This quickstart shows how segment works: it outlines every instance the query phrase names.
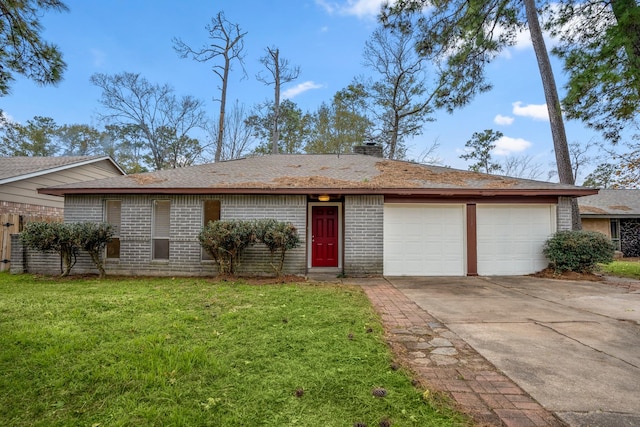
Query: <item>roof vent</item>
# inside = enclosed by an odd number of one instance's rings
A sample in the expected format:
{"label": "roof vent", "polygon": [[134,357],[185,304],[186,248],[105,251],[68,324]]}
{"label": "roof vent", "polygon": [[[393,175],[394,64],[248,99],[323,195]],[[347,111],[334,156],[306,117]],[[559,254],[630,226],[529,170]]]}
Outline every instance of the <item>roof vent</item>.
{"label": "roof vent", "polygon": [[367,142],[362,145],[354,146],[352,151],[356,154],[368,155],[383,158],[383,152],[382,147],[374,142]]}

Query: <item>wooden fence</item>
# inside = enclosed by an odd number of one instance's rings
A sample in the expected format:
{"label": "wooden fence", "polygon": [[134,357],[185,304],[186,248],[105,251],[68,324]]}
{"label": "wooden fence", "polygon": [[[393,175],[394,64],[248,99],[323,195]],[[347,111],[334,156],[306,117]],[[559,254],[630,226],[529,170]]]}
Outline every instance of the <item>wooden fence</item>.
{"label": "wooden fence", "polygon": [[11,234],[13,234],[21,232],[25,224],[32,222],[62,222],[62,218],[58,217],[50,216],[22,215],[16,214],[9,214],[5,213],[0,215],[0,223],[1,227],[0,234],[0,272],[10,270],[11,254]]}

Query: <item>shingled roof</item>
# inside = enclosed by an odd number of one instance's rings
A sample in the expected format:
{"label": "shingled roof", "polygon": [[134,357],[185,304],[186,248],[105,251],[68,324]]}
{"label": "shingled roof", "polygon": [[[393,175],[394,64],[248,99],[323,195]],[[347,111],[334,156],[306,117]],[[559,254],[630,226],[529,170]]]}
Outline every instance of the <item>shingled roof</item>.
{"label": "shingled roof", "polygon": [[13,157],[0,157],[0,184],[16,181],[34,176],[50,173],[61,170],[93,163],[105,160],[109,160],[119,169],[121,168],[107,156],[70,156],[48,157],[38,157],[17,156]]}
{"label": "shingled roof", "polygon": [[594,194],[597,190],[567,185],[491,175],[395,160],[387,160],[367,155],[350,154],[346,155],[269,155],[167,170],[109,178],[88,182],[64,185],[42,189],[42,193],[55,195],[76,194],[202,194],[225,193],[248,194],[305,194],[323,192],[346,194],[413,194],[434,195],[497,194],[510,195],[533,194],[556,195],[579,195]]}
{"label": "shingled roof", "polygon": [[601,189],[598,194],[584,197],[578,199],[580,214],[583,216],[587,216],[598,217],[596,216],[607,217],[615,216],[622,217],[640,217],[640,190],[624,189],[617,190],[611,189]]}

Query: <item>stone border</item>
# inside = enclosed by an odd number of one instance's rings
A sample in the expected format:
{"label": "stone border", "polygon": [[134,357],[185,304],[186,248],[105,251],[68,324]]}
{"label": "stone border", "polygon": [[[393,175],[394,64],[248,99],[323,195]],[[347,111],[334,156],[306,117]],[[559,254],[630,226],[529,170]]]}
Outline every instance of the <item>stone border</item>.
{"label": "stone border", "polygon": [[386,331],[386,338],[400,362],[414,372],[421,384],[430,390],[442,392],[451,397],[461,411],[468,414],[479,426],[535,427],[551,426],[558,427],[566,425],[527,394],[510,379],[499,371],[464,341],[384,279],[354,280],[352,284],[360,285],[381,317]]}

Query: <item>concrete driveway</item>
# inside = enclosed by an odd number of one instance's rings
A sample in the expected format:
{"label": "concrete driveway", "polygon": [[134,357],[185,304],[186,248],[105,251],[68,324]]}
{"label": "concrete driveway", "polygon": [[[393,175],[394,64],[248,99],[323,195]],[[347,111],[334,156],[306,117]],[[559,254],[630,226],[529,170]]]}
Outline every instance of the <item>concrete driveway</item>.
{"label": "concrete driveway", "polygon": [[421,278],[394,277],[388,279],[398,289],[467,342],[547,409],[555,413],[572,426],[640,426],[640,291],[631,292],[625,289],[600,283],[548,280],[529,277],[487,277]]}

